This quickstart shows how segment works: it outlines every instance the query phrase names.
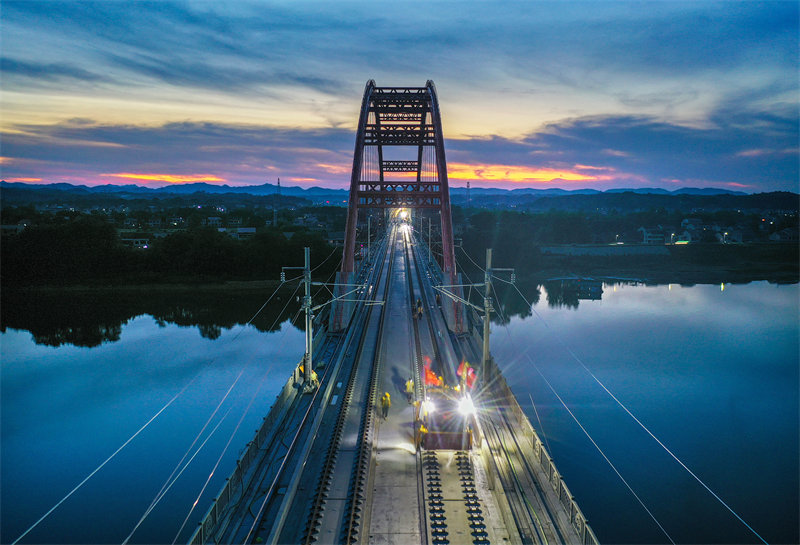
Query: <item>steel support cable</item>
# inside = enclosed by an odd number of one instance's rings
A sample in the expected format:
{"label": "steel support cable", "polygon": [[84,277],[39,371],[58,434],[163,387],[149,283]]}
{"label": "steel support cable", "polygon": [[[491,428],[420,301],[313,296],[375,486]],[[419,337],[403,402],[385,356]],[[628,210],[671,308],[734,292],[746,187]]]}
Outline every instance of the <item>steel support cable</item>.
{"label": "steel support cable", "polygon": [[[524,355],[542,378],[550,389],[580,428],[620,479],[625,485],[638,502],[673,545],[675,545],[675,542],[663,526],[638,495],[596,442],[576,416],[574,414],[544,375],[528,353],[525,350]],[[503,326],[512,345],[516,344],[506,324]],[[521,295],[521,291],[517,290]],[[503,317],[504,322],[506,317]]]}
{"label": "steel support cable", "polygon": [[[181,466],[217,413],[245,371],[252,361],[252,358],[241,370],[238,375],[205,423],[192,442],[161,488],[131,532],[122,543],[127,544],[135,532],[178,479],[205,444],[216,429],[214,430],[181,469]],[[279,285],[273,293],[251,319],[240,330],[230,342],[238,338],[245,326],[250,324],[277,292],[283,284],[297,279],[292,279]],[[299,283],[274,321],[270,329],[275,326],[296,292],[299,288]],[[228,413],[217,423],[217,428],[224,421]],[[236,428],[231,436],[237,432]]]}
{"label": "steel support cable", "polygon": [[548,452],[553,452],[549,444],[546,434],[535,403],[532,398],[531,394],[529,392],[529,398],[531,402],[533,408],[543,436]]}
{"label": "steel support cable", "polygon": [[[82,481],[32,525],[11,544],[13,545],[17,543],[43,521],[65,501],[80,488],[112,459],[159,416],[162,412],[181,396],[196,379],[199,375],[199,371],[179,392],[139,429],[129,438],[111,455],[96,468]],[[250,324],[272,298],[280,287],[285,282],[282,282],[275,291],[254,316],[248,321],[246,325]],[[241,331],[232,339],[233,340],[238,337]],[[214,363],[214,359],[209,363]]]}
{"label": "steel support cable", "polygon": [[54,511],[78,490],[92,477],[110,461],[132,441],[136,437],[143,431],[165,410],[177,399],[181,396],[186,389],[194,382],[199,375],[195,375],[189,383],[188,383],[142,426],[115,451],[66,495],[60,500],[17,538],[11,545],[15,545]]}
{"label": "steel support cable", "polygon": [[462,265],[462,262],[456,260],[462,275],[467,281],[468,286],[469,284],[469,289],[465,298],[466,300],[471,302],[472,295],[473,289],[473,282],[471,278],[466,274],[465,269]]}
{"label": "steel support cable", "polygon": [[[341,256],[336,265],[330,275],[326,278],[326,282],[321,286],[317,290],[313,295],[313,298],[316,298],[323,290],[327,290],[332,296],[334,296],[333,292],[329,288],[328,286],[334,278],[338,270],[340,269],[343,258]],[[339,248],[334,248],[334,253],[337,249]],[[317,269],[316,268],[311,270],[312,272]]]}
{"label": "steel support cable", "polygon": [[222,423],[225,420],[231,409],[227,411],[188,460],[185,465],[183,463],[198,441],[227,397],[230,390],[240,378],[243,371],[242,370],[234,383],[217,406],[199,433],[196,435],[194,440],[152,501],[139,520],[126,538],[123,540],[122,545],[126,545],[132,537],[135,532],[149,515],[194,459]]}
{"label": "steel support cable", "polygon": [[474,261],[472,257],[464,250],[463,246],[459,246],[459,247],[465,255],[475,267],[479,269],[480,271],[485,273],[485,269],[484,269]]}
{"label": "steel support cable", "polygon": [[331,253],[321,262],[315,267],[311,269],[311,273],[315,271],[325,264],[328,260],[332,256],[336,253],[337,249],[338,248],[334,247]]}
{"label": "steel support cable", "polygon": [[[567,351],[601,387],[631,418],[681,466],[722,505],[732,514],[762,542],[766,545],[768,545],[767,541],[730,506],[703,481],[659,439],[624,405],[566,344],[560,336],[555,335],[556,339]],[[517,288],[517,291],[532,311],[548,330],[553,332],[549,325],[533,306]]]}

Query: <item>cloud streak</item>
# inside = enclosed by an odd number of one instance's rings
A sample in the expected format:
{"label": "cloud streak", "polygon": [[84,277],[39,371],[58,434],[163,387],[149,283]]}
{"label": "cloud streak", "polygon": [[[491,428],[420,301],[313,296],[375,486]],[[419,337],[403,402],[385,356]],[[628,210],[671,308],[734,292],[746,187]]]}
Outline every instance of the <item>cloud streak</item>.
{"label": "cloud streak", "polygon": [[203,174],[178,175],[166,174],[160,174],[115,173],[111,174],[101,174],[100,176],[126,179],[147,182],[165,182],[170,184],[193,183],[206,182],[210,183],[217,182],[226,182],[226,180],[215,175]]}
{"label": "cloud streak", "polygon": [[[501,136],[446,139],[450,182],[458,186],[470,181],[475,186],[563,185],[600,188],[652,186],[674,188],[678,186],[745,187],[752,191],[794,189],[798,176],[797,131],[789,128],[782,117],[768,121],[757,115],[750,121],[743,117],[741,128],[715,128],[701,129],[668,124],[646,117],[594,117],[563,120],[515,141]],[[156,127],[129,125],[105,125],[79,120],[48,126],[22,126],[2,138],[7,159],[2,165],[3,177],[43,178],[49,181],[77,181],[93,184],[145,179],[178,182],[203,173],[233,185],[274,182],[277,177],[309,185],[348,187],[355,133],[348,129],[282,129],[253,125],[224,125],[209,123],[174,123]]]}
{"label": "cloud streak", "polygon": [[674,183],[714,185],[739,184],[752,189],[797,189],[798,93],[797,69],[798,5],[794,2],[651,2],[452,4],[445,2],[426,5],[424,18],[407,5],[335,4],[262,2],[210,3],[33,2],[9,0],[3,3],[2,108],[3,154],[13,159],[2,167],[3,176],[103,183],[117,179],[105,173],[151,173],[174,176],[206,172],[232,183],[262,183],[280,176],[312,184],[344,186],[349,178],[355,127],[364,81],[374,77],[379,85],[420,85],[430,78],[437,82],[453,180],[492,184],[572,183],[674,187]]}

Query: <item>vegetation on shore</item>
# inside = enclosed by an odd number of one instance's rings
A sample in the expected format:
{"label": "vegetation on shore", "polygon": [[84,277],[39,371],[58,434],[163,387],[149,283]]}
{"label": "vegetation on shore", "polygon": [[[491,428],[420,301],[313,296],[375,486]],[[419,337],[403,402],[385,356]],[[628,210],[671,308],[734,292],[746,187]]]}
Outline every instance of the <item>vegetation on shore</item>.
{"label": "vegetation on shore", "polygon": [[154,239],[147,249],[135,248],[121,244],[115,228],[100,217],[84,215],[60,224],[55,223],[33,226],[13,235],[4,235],[0,247],[3,285],[45,285],[149,283],[182,283],[219,282],[229,280],[251,280],[278,279],[282,266],[303,264],[303,247],[310,247],[320,267],[318,274],[328,275],[335,270],[338,260],[334,255],[323,264],[322,260],[336,252],[327,242],[321,232],[297,231],[289,239],[279,230],[263,230],[247,240],[238,240],[211,228],[198,228],[175,232],[162,238]]}
{"label": "vegetation on shore", "polygon": [[[483,265],[486,248],[493,248],[493,262],[496,267],[514,267],[518,276],[525,276],[540,283],[550,278],[569,275],[635,279],[643,281],[683,283],[708,283],[761,280],[797,282],[800,275],[800,248],[796,242],[780,243],[768,241],[768,231],[760,229],[762,215],[728,211],[695,214],[703,222],[727,224],[744,223],[751,225],[754,241],[742,244],[719,244],[716,240],[684,245],[661,245],[668,253],[659,255],[553,255],[541,252],[541,246],[553,244],[612,244],[615,240],[627,243],[642,240],[637,227],[659,224],[668,225],[680,224],[682,215],[672,212],[655,210],[616,216],[559,212],[528,214],[516,212],[479,212],[469,217],[469,227],[464,231],[462,248],[457,250],[456,257],[460,268],[473,277]],[[774,218],[772,229],[798,228],[796,215],[787,215]]]}
{"label": "vegetation on shore", "polygon": [[[146,249],[122,245],[119,227],[128,216],[76,212],[41,213],[29,206],[3,208],[3,224],[24,217],[31,221],[22,231],[3,234],[0,246],[0,278],[4,288],[24,286],[191,285],[237,281],[278,281],[282,266],[297,266],[303,262],[303,247],[310,246],[317,278],[327,278],[337,269],[341,250],[328,244],[326,232],[292,224],[295,218],[313,217],[330,229],[343,229],[345,208],[328,206],[280,210],[278,228],[264,224],[274,213],[268,209],[239,210],[233,214],[246,226],[255,225],[257,230],[251,239],[239,240],[211,227],[204,227],[196,209],[186,213],[187,227],[168,230],[160,237],[151,237]],[[757,280],[798,281],[798,243],[773,243],[767,238],[780,230],[798,229],[796,212],[698,211],[691,216],[707,225],[735,226],[748,232],[748,244],[719,244],[710,230],[699,243],[682,246],[666,245],[665,255],[562,256],[541,252],[541,246],[556,244],[602,244],[639,242],[641,226],[680,226],[684,213],[665,209],[616,213],[550,211],[534,214],[515,211],[466,210],[454,207],[453,221],[463,240],[456,253],[459,269],[471,276],[480,272],[486,248],[493,248],[495,266],[516,268],[518,276],[541,282],[550,278],[568,275],[628,278],[661,282],[716,282]],[[146,216],[136,217],[137,223],[145,222]],[[218,213],[215,208],[203,213]]]}

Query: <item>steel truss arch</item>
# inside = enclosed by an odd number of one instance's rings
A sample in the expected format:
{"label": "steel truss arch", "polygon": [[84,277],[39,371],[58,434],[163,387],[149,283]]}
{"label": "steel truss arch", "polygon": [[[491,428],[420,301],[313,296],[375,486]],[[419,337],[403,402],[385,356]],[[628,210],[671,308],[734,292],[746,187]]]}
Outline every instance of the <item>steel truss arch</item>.
{"label": "steel truss arch", "polygon": [[[349,195],[349,203],[340,281],[345,283],[355,270],[356,236],[360,210],[371,209],[408,208],[439,211],[442,252],[440,263],[446,282],[457,284],[447,168],[440,112],[436,90],[432,80],[428,80],[424,87],[379,87],[372,78],[366,84],[361,106],[355,143]],[[461,331],[460,308],[454,310],[454,330]],[[335,319],[334,328],[342,327],[342,316]],[[385,157],[399,154],[406,153],[402,159]]]}

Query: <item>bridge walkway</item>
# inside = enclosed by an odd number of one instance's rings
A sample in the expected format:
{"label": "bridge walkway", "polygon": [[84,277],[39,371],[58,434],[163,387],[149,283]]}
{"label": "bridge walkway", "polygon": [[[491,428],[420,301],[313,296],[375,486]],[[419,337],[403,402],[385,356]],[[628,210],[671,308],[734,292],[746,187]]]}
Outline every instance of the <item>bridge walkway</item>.
{"label": "bridge walkway", "polygon": [[[432,338],[438,338],[438,346],[448,341],[447,336],[431,335],[430,323],[445,329],[443,314],[436,305],[426,305],[428,312],[437,313],[428,320],[410,320],[414,303],[418,297],[433,301],[433,296],[424,297],[424,271],[416,263],[417,256],[411,249],[412,240],[409,232],[402,232],[395,243],[393,272],[385,308],[392,326],[385,331],[382,339],[380,389],[390,393],[393,403],[386,420],[380,420],[377,436],[371,508],[367,515],[369,519],[369,543],[397,545],[431,542],[428,494],[424,456],[415,446],[415,408],[405,399],[404,384],[410,376],[419,381],[419,365],[415,365],[416,354],[415,345],[421,346],[423,353],[430,354],[440,351],[452,354],[452,346],[445,350],[433,345]],[[469,457],[477,479],[483,520],[487,527],[487,543],[510,542],[497,502],[487,491],[485,472],[480,457],[457,451],[441,451],[435,454],[441,483],[445,517],[450,543],[473,543],[462,483],[459,462],[462,457]]]}

